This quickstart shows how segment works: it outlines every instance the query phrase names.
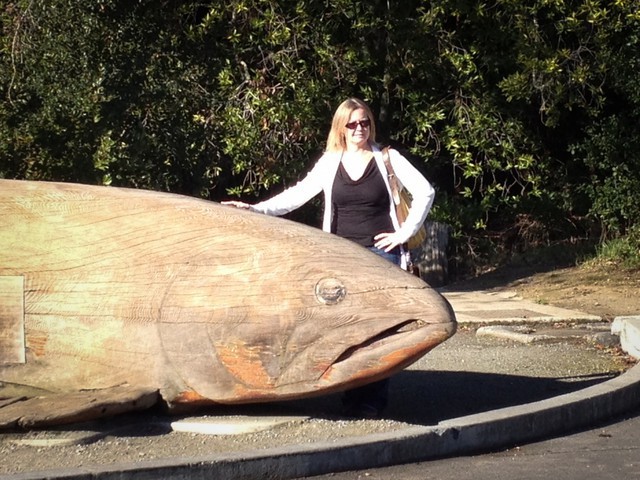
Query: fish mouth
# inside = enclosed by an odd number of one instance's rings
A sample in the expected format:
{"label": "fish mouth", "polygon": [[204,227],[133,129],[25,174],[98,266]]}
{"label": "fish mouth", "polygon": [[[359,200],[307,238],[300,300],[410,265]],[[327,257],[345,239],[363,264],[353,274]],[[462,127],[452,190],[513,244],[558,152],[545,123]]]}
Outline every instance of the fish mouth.
{"label": "fish mouth", "polygon": [[387,329],[381,331],[348,348],[338,355],[332,363],[321,376],[322,380],[344,383],[352,383],[362,379],[364,383],[391,375],[413,363],[443,341],[451,336],[455,331],[455,323],[432,323],[417,319],[407,319]]}
{"label": "fish mouth", "polygon": [[428,324],[424,321],[412,319],[413,320],[407,320],[388,329],[384,330],[360,343],[350,347],[346,350],[334,361],[333,366],[352,358],[357,353],[366,349],[373,350],[384,344],[394,340],[397,335],[408,332],[412,332],[425,327]]}

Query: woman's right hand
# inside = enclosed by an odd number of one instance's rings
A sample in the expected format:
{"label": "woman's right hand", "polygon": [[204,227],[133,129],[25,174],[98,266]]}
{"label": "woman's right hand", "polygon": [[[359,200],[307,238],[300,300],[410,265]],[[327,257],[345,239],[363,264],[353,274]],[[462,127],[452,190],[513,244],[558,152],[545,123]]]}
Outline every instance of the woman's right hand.
{"label": "woman's right hand", "polygon": [[220,204],[225,205],[232,206],[238,208],[247,209],[251,209],[251,205],[247,203],[239,201],[224,201]]}

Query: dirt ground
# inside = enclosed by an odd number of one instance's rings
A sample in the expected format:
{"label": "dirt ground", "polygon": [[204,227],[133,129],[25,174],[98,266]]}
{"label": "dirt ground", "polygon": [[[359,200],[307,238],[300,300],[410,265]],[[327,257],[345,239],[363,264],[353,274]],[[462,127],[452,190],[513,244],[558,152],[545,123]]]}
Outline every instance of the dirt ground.
{"label": "dirt ground", "polygon": [[509,290],[517,292],[521,297],[538,303],[562,307],[600,316],[604,319],[611,321],[617,316],[640,315],[640,271],[626,269],[613,263],[600,264],[588,263],[570,267],[556,267],[552,265],[543,267],[512,266],[500,268],[469,281],[455,284],[467,288],[490,290]]}

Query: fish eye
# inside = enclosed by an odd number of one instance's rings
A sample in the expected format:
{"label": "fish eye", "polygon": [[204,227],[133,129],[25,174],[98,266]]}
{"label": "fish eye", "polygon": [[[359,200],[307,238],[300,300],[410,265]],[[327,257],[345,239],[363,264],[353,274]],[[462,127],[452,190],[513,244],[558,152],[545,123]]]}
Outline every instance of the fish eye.
{"label": "fish eye", "polygon": [[347,291],[343,282],[336,278],[326,277],[319,280],[315,287],[315,293],[316,297],[320,303],[328,305],[334,305],[342,301],[346,297]]}

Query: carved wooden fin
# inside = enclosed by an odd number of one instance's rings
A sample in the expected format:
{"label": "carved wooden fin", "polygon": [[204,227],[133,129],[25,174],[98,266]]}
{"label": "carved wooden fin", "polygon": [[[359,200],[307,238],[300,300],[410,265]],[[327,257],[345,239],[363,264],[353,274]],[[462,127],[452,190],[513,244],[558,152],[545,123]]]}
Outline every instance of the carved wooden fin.
{"label": "carved wooden fin", "polygon": [[144,410],[154,406],[160,399],[158,391],[153,389],[127,386],[120,386],[107,389],[54,394],[29,398],[20,398],[6,399],[0,402],[0,430],[7,430],[37,428],[88,421],[112,416],[128,412]]}

